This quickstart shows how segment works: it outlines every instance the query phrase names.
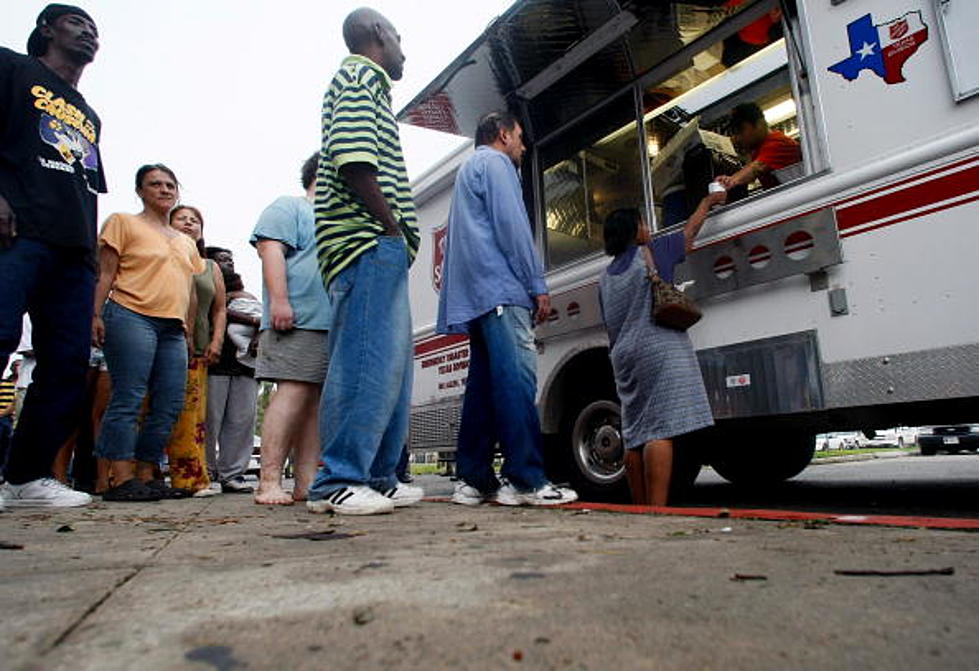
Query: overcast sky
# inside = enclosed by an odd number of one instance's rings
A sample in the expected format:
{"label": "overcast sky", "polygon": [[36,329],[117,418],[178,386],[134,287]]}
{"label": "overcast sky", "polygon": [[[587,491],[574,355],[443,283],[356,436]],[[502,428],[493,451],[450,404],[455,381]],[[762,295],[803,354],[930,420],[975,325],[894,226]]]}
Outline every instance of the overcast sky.
{"label": "overcast sky", "polygon": [[[346,53],[341,34],[342,18],[365,2],[341,0],[169,0],[165,2],[122,0],[86,0],[76,3],[90,13],[99,27],[101,46],[95,61],[84,72],[79,89],[104,122],[101,147],[110,193],[100,199],[100,219],[115,211],[136,212],[142,207],[134,193],[134,172],[141,164],[161,162],[173,168],[183,185],[181,201],[201,207],[207,243],[232,248],[248,289],[260,293],[260,265],[247,239],[259,212],[280,194],[300,194],[299,171],[302,161],[319,147],[321,94]],[[378,0],[370,4],[390,18],[400,32],[407,59],[404,78],[394,89],[395,110],[400,109],[511,4],[512,0]],[[402,126],[402,136],[409,173],[414,179],[459,144],[462,139]],[[23,53],[38,13],[48,3],[31,0],[0,0],[0,45]]]}

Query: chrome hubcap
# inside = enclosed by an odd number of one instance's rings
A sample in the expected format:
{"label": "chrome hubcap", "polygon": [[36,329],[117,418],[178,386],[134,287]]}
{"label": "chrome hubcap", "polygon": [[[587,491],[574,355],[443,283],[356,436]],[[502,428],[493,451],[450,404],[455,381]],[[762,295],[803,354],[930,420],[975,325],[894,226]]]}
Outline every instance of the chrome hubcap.
{"label": "chrome hubcap", "polygon": [[585,407],[579,415],[575,424],[572,437],[574,456],[579,469],[588,480],[601,485],[608,485],[620,479],[624,473],[624,448],[621,435],[621,423],[619,405],[609,401],[596,401]]}

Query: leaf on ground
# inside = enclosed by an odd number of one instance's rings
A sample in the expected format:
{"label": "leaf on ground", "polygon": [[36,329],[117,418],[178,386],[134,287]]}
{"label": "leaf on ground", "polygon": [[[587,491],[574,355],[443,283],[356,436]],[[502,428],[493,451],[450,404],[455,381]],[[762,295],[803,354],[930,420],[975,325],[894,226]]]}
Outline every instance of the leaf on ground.
{"label": "leaf on ground", "polygon": [[323,531],[314,531],[291,534],[272,534],[271,537],[282,539],[303,539],[313,541],[340,540],[365,535],[366,532],[358,531],[354,531],[346,533],[339,533],[332,529],[328,529]]}
{"label": "leaf on ground", "polygon": [[908,569],[890,570],[868,569],[838,569],[833,571],[837,575],[843,576],[866,577],[895,577],[945,575],[954,575],[955,571],[954,567],[946,567],[935,569]]}
{"label": "leaf on ground", "polygon": [[5,541],[0,541],[0,550],[20,550],[24,549],[24,545]]}
{"label": "leaf on ground", "polygon": [[369,607],[363,607],[355,610],[353,614],[353,623],[359,626],[363,626],[371,622],[375,619],[375,615],[373,609]]}
{"label": "leaf on ground", "polygon": [[767,581],[768,579],[767,575],[755,574],[749,574],[735,573],[729,580],[738,582],[753,581]]}

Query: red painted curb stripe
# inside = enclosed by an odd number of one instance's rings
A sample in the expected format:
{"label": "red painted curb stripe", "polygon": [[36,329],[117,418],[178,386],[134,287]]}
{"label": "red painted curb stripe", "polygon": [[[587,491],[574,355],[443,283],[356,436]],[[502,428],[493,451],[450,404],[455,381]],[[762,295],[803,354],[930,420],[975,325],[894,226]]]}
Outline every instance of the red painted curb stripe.
{"label": "red painted curb stripe", "polygon": [[[938,529],[972,531],[979,531],[979,518],[951,518],[887,515],[840,514],[786,510],[693,507],[665,507],[618,504],[577,502],[554,508],[569,510],[586,510],[615,513],[677,516],[707,518],[742,519],[769,521],[816,521],[834,524]],[[431,502],[451,502],[448,497],[429,497],[424,500]]]}

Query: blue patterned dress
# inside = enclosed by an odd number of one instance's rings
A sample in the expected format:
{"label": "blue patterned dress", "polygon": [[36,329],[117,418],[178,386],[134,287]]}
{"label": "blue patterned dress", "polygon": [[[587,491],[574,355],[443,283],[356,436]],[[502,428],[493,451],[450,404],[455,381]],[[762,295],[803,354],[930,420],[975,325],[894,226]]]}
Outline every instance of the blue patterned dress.
{"label": "blue patterned dress", "polygon": [[[672,438],[713,424],[712,414],[698,363],[688,333],[657,326],[651,319],[651,294],[644,261],[636,246],[632,246],[613,259],[600,283],[600,295],[603,315],[610,341],[610,356],[622,412],[622,436],[627,449],[638,449],[651,440]],[[664,280],[673,281],[674,267],[685,259],[683,232],[656,238],[650,245],[658,271]]]}

